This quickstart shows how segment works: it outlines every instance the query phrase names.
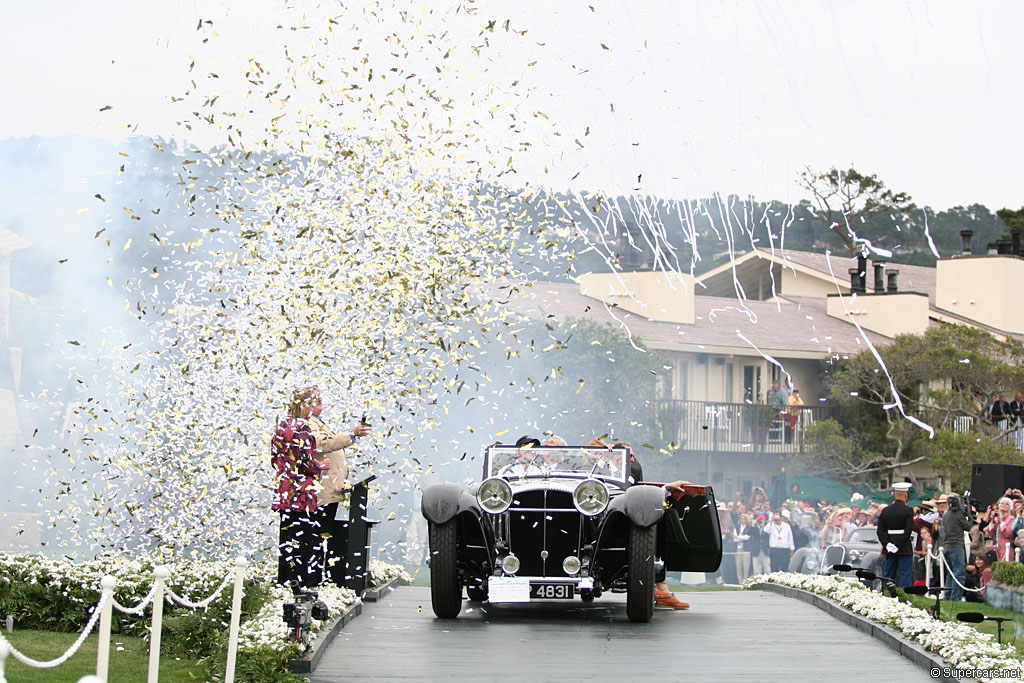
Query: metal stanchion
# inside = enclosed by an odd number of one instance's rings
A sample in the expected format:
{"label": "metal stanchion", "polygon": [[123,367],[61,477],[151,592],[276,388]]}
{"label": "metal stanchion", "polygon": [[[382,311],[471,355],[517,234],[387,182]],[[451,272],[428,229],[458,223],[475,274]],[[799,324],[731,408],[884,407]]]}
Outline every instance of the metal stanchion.
{"label": "metal stanchion", "polygon": [[930,587],[932,578],[932,546],[930,543],[926,545],[925,568],[925,585]]}
{"label": "metal stanchion", "polygon": [[162,619],[165,583],[170,571],[164,566],[156,566],[153,571],[155,582],[153,598],[153,607],[150,640],[149,665],[147,683],[157,683],[159,672],[159,662],[161,645]]}
{"label": "metal stanchion", "polygon": [[104,683],[108,681],[108,673],[110,640],[111,620],[113,605],[113,594],[117,582],[113,576],[107,575],[101,579],[101,593],[106,596],[101,612],[98,639],[97,668],[96,677]]}
{"label": "metal stanchion", "polygon": [[225,683],[233,683],[238,645],[238,635],[245,574],[248,563],[248,559],[238,556],[235,560],[235,580],[234,585],[228,647],[227,666],[225,676]]}

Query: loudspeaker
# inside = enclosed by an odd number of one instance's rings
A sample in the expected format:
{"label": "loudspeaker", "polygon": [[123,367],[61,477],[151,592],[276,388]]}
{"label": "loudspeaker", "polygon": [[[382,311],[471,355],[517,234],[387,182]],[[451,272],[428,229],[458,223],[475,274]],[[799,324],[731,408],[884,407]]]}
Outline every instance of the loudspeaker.
{"label": "loudspeaker", "polygon": [[1008,464],[974,464],[972,467],[971,496],[985,507],[996,502],[1005,492],[1009,488],[1024,489],[1024,466]]}

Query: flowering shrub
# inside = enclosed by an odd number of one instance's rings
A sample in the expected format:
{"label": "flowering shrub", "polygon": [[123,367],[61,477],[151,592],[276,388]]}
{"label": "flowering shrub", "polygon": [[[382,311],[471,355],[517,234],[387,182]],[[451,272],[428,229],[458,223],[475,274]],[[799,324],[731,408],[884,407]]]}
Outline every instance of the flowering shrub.
{"label": "flowering shrub", "polygon": [[[153,564],[112,556],[78,564],[65,558],[55,560],[36,554],[0,554],[0,615],[13,615],[18,623],[34,628],[72,632],[82,629],[99,597],[99,580],[108,573],[116,578],[115,599],[126,607],[135,607],[149,592],[153,583]],[[288,629],[282,621],[283,605],[293,599],[290,591],[275,585],[276,565],[250,565],[246,572],[239,641],[238,680],[275,681],[299,680],[285,672],[287,661],[299,653],[299,646],[290,641]],[[231,583],[206,608],[196,610],[165,603],[162,648],[163,655],[207,658],[211,675],[222,675],[232,596]],[[233,561],[184,561],[169,565],[168,590],[191,602],[198,602],[213,594],[236,569]],[[320,598],[328,605],[332,619],[359,600],[350,589],[324,585],[318,590]],[[148,607],[139,617],[115,611],[111,628],[117,632],[134,631],[147,636],[152,613]],[[382,563],[377,572],[384,577],[405,573],[400,567]],[[314,619],[311,631],[318,631],[323,625]]]}
{"label": "flowering shrub", "polygon": [[371,558],[369,567],[370,577],[369,584],[374,587],[384,585],[396,579],[403,581],[406,583],[412,583],[412,577],[401,565],[389,563]]}
{"label": "flowering shrub", "polygon": [[926,611],[869,590],[854,579],[830,575],[819,575],[778,572],[766,575],[752,576],[742,585],[747,590],[756,584],[771,583],[801,589],[826,597],[855,613],[866,617],[873,621],[893,628],[909,640],[942,657],[956,667],[963,669],[1022,669],[1013,647],[998,645],[992,635],[979,632],[966,624],[934,620]]}
{"label": "flowering shrub", "polygon": [[1000,584],[1011,586],[1024,586],[1024,564],[1016,562],[994,562],[991,567],[992,575],[992,580]]}

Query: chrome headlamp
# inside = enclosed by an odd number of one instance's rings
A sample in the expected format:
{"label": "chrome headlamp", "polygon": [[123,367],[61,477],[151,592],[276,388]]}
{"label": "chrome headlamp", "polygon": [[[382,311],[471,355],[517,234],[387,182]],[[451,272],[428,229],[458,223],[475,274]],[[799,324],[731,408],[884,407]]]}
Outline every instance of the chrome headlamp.
{"label": "chrome headlamp", "polygon": [[573,494],[574,505],[579,512],[587,516],[593,516],[599,514],[605,510],[609,501],[609,494],[604,484],[597,480],[589,479],[580,483],[576,488]]}
{"label": "chrome headlamp", "polygon": [[499,514],[505,512],[510,506],[512,502],[512,492],[508,483],[500,478],[493,478],[485,481],[480,485],[477,494],[477,500],[483,510],[491,514]]}

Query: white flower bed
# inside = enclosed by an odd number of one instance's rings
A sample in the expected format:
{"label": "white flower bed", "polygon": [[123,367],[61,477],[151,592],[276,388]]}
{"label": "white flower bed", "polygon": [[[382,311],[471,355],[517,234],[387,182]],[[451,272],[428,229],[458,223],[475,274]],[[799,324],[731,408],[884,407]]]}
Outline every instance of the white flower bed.
{"label": "white flower bed", "polygon": [[869,590],[854,579],[836,576],[778,572],[772,574],[752,576],[742,585],[746,590],[759,583],[771,583],[805,590],[828,598],[853,612],[894,629],[911,641],[940,656],[960,669],[1010,669],[1021,670],[1021,663],[1012,647],[999,645],[992,635],[979,632],[966,624],[934,620],[926,611]]}
{"label": "white flower bed", "polygon": [[394,580],[399,579],[407,583],[412,583],[412,577],[401,565],[389,563],[374,559],[371,559],[369,568],[370,578],[370,585],[374,587],[381,586]]}
{"label": "white flower bed", "polygon": [[[267,648],[282,652],[292,645],[290,629],[282,621],[283,604],[293,601],[292,590],[275,586],[272,590],[273,600],[268,603],[252,618],[242,624],[239,633],[239,650]],[[360,601],[353,590],[335,586],[323,586],[317,589],[319,599],[328,605],[330,618],[334,619],[346,609]],[[315,633],[321,629],[325,623],[314,619],[310,630]]]}
{"label": "white flower bed", "polygon": [[[116,596],[121,603],[131,607],[149,593],[153,583],[153,563],[136,561],[114,556],[92,561],[76,563],[66,558],[54,560],[38,554],[11,554],[0,552],[0,583],[22,582],[55,591],[71,602],[89,607],[98,601],[100,579],[108,573],[117,579]],[[283,652],[292,647],[289,631],[282,618],[284,604],[292,600],[291,591],[274,585],[270,590],[272,598],[256,615],[240,624],[239,650],[267,647],[277,652]],[[205,599],[218,588],[227,576],[233,576],[235,566],[233,561],[200,561],[188,560],[166,565],[169,570],[167,586],[181,597],[193,602]],[[327,604],[332,618],[360,600],[352,590],[334,586],[324,586],[318,589],[320,599]],[[273,584],[276,579],[276,563],[249,565],[245,578],[261,584]],[[387,577],[408,576],[400,566],[381,563],[378,572]],[[224,609],[230,604],[232,590],[229,584],[216,601]],[[323,625],[314,619],[311,631],[317,632]],[[375,567],[371,561],[371,575]]]}

